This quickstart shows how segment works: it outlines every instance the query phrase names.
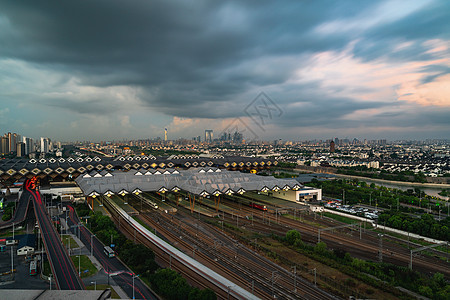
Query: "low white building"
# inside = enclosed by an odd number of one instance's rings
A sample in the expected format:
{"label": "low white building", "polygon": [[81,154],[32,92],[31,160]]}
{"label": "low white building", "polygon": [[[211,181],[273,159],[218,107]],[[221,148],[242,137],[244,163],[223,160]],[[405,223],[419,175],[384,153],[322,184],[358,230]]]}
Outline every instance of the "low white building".
{"label": "low white building", "polygon": [[35,245],[36,239],[34,234],[23,235],[19,240],[19,242],[17,248],[17,255],[19,256],[33,254],[35,250]]}
{"label": "low white building", "polygon": [[320,189],[309,187],[304,186],[304,187],[300,189],[295,191],[293,190],[289,190],[287,191],[281,190],[277,192],[271,192],[273,197],[275,197],[291,201],[293,201],[307,204],[311,202],[317,202],[322,200],[322,190]]}

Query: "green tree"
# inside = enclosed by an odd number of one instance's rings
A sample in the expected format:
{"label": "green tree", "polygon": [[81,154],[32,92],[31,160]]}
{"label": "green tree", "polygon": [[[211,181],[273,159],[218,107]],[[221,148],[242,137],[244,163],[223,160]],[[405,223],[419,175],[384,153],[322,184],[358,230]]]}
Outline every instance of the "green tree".
{"label": "green tree", "polygon": [[432,289],[428,286],[420,286],[419,288],[419,292],[420,294],[425,296],[429,298],[432,298],[433,297],[433,293]]}
{"label": "green tree", "polygon": [[189,300],[216,300],[217,298],[216,294],[210,289],[205,289],[201,290],[197,288],[193,288],[189,294],[188,299]]}
{"label": "green tree", "polygon": [[289,245],[293,245],[299,242],[298,241],[302,242],[301,241],[301,234],[296,230],[289,230],[286,234],[286,240]]}
{"label": "green tree", "polygon": [[322,255],[326,253],[327,251],[327,246],[325,242],[318,242],[314,247],[314,252],[319,253],[317,254],[322,254]]}
{"label": "green tree", "polygon": [[155,290],[163,296],[164,298],[172,300],[181,300],[188,299],[191,289],[184,278],[179,274],[175,271],[170,269],[158,269],[151,277],[152,284]]}

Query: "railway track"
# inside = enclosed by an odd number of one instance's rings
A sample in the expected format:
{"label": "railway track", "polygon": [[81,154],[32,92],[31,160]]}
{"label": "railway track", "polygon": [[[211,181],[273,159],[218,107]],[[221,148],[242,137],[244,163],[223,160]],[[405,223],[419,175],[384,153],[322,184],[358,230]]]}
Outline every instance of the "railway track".
{"label": "railway track", "polygon": [[215,291],[217,296],[221,299],[260,299],[238,285],[219,274],[213,271],[162,240],[162,239],[156,236],[126,213],[115,203],[106,198],[106,206],[111,212],[113,219],[115,219],[120,230],[126,234],[126,236],[139,242],[154,250],[157,258],[164,262],[172,268],[183,274],[189,279],[200,287],[208,287]]}
{"label": "railway track", "polygon": [[[318,227],[281,216],[276,217],[267,212],[260,211],[246,206],[230,200],[229,197],[224,197],[221,203],[229,207],[232,213],[219,209],[223,215],[227,215],[233,218],[239,217],[242,221],[241,225],[245,224],[245,216],[251,215],[259,221],[253,223],[255,231],[264,232],[269,230],[263,227],[269,226],[271,232],[283,235],[290,229],[297,229],[302,235],[302,239],[315,244],[318,240]],[[376,261],[379,259],[380,244],[380,238],[377,233],[370,231],[365,231],[362,235],[362,240],[347,234],[336,234],[330,231],[321,232],[321,240],[326,242],[328,246],[334,249],[341,249],[352,254],[354,257]],[[383,261],[403,266],[409,266],[410,258],[410,251],[393,239],[386,236],[381,238],[383,239],[383,245],[382,249]],[[414,269],[431,274],[439,272],[450,278],[450,268],[448,268],[448,263],[436,258],[424,256],[419,256],[414,258]],[[336,226],[342,224],[332,220],[313,217],[305,214],[302,219],[311,222],[323,224],[323,228]],[[201,205],[209,207],[211,209],[216,209],[203,202]]]}
{"label": "railway track", "polygon": [[[243,278],[241,284],[254,287],[255,294],[263,298],[270,298],[274,295],[280,299],[322,299],[333,298],[332,296],[316,288],[311,284],[297,275],[294,281],[293,274],[242,245],[221,232],[213,226],[201,222],[200,231],[198,222],[186,213],[183,218],[191,219],[191,223],[183,221],[148,209],[146,214],[141,214],[140,218],[179,248],[193,255],[198,260],[214,268],[224,276],[228,275],[235,279],[237,273]],[[278,280],[273,280],[276,273]]]}
{"label": "railway track", "polygon": [[[353,236],[338,234],[328,231],[321,233],[321,239],[334,248],[341,248],[357,257],[370,260],[377,260],[379,256],[380,246],[378,234],[371,231],[366,231],[362,233],[363,239],[361,240]],[[393,242],[389,242],[388,238],[383,237],[383,242],[382,253],[384,261],[403,266],[408,266],[410,261],[410,254],[409,250]],[[448,277],[450,276],[450,269],[447,264],[441,260],[423,256],[414,258],[414,265],[415,269],[432,274],[438,271]],[[311,242],[317,242],[318,228],[311,225],[279,215],[277,224],[290,229],[296,229],[302,234],[302,238],[306,235]],[[267,219],[268,213],[241,206],[241,210],[246,214],[251,213],[262,220],[266,220],[267,224],[271,224],[271,231],[277,225]],[[239,207],[236,203],[229,201],[225,204],[235,209]],[[327,226],[336,226],[336,223],[329,220],[325,220]],[[311,216],[306,218],[312,222],[323,222],[323,219],[313,220]],[[275,220],[274,216],[271,220]]]}

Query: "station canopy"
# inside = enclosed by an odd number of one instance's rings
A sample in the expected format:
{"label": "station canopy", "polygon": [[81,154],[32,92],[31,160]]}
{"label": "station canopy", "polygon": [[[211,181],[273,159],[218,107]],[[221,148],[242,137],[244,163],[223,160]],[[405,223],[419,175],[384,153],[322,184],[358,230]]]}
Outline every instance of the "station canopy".
{"label": "station canopy", "polygon": [[137,194],[144,192],[165,192],[172,191],[176,192],[181,190],[204,197],[210,195],[231,194],[235,193],[242,194],[248,191],[260,191],[264,192],[286,190],[300,190],[303,186],[293,179],[278,179],[271,176],[264,176],[236,171],[230,171],[211,167],[209,168],[191,168],[186,170],[172,169],[151,169],[131,170],[127,172],[121,171],[93,171],[80,176],[76,180],[77,184],[82,190],[85,195],[93,197],[102,195],[109,196],[116,194],[123,195],[132,193]]}

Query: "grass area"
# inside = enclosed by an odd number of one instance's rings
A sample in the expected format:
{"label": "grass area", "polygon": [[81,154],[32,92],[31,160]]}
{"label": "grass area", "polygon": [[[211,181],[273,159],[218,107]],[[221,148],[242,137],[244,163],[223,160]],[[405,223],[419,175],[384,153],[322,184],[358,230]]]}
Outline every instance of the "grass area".
{"label": "grass area", "polygon": [[[324,228],[328,227],[326,225],[315,222],[313,221],[307,220],[306,221],[303,217],[301,221],[302,222],[309,225],[320,228]],[[318,218],[320,218],[319,214],[317,217]]]}
{"label": "grass area", "polygon": [[66,249],[69,244],[71,249],[76,248],[78,248],[78,245],[73,238],[69,235],[62,235],[62,241]]}
{"label": "grass area", "polygon": [[339,215],[333,214],[334,213],[324,212],[323,215],[329,218],[331,218],[337,221],[348,224],[358,223],[361,222],[361,221],[354,219]]}
{"label": "grass area", "polygon": [[[0,237],[4,238],[7,237],[12,237],[12,228],[10,231],[4,232],[0,234]],[[26,230],[22,230],[18,231],[14,231],[14,235],[16,236],[17,235],[21,235],[26,234]]]}
{"label": "grass area", "polygon": [[[375,232],[386,234],[403,240],[406,244],[408,241],[408,236],[394,232],[388,231],[387,233],[382,229],[374,229]],[[409,237],[409,241],[412,243],[414,243],[424,246],[432,245],[433,243],[428,242],[420,239],[416,239],[411,237]]]}
{"label": "grass area", "polygon": [[81,255],[80,262],[79,260],[78,256],[71,256],[71,259],[77,271],[78,271],[79,262],[80,263],[81,271],[81,278],[85,278],[93,275],[97,273],[97,269],[86,255]]}
{"label": "grass area", "polygon": [[[104,284],[97,284],[96,287],[97,290],[104,290],[108,288],[111,289],[111,298],[114,299],[120,299],[119,295],[117,293],[112,287],[112,286]],[[95,288],[95,284],[86,286],[86,290],[94,290]]]}
{"label": "grass area", "polygon": [[51,270],[49,261],[47,259],[45,262],[44,260],[43,269],[43,275],[48,276],[51,274]]}

